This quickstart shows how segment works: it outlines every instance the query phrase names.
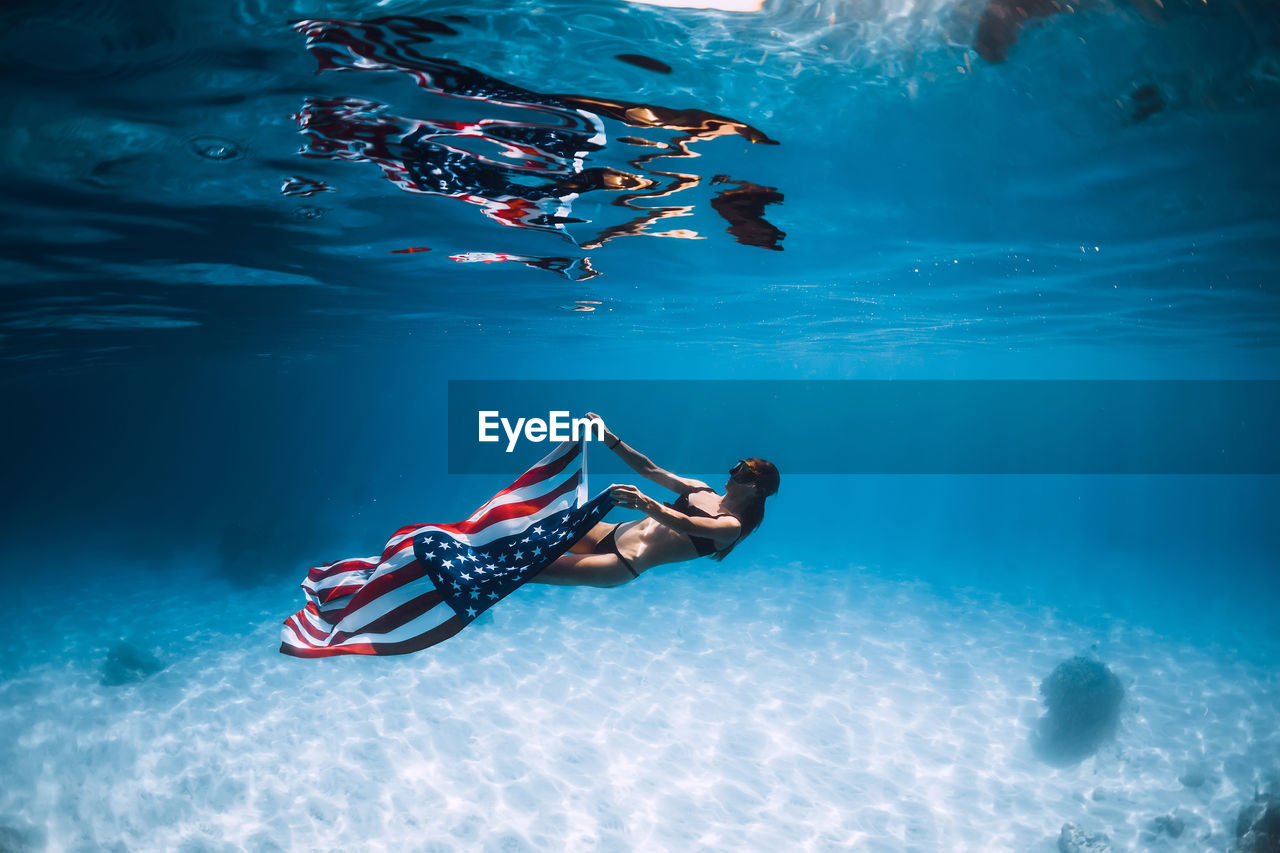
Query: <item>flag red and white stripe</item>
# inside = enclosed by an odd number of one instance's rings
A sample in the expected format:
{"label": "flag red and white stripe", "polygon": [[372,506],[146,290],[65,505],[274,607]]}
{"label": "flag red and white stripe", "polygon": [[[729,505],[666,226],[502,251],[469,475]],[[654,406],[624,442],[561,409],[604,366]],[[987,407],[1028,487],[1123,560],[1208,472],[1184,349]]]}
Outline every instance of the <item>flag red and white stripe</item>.
{"label": "flag red and white stripe", "polygon": [[311,569],[302,585],[307,604],[283,623],[281,652],[300,657],[323,657],[346,654],[399,655],[426,648],[453,636],[488,607],[519,587],[562,553],[609,510],[607,492],[588,502],[583,442],[565,442],[463,521],[450,524],[405,526],[394,533],[378,557],[348,559]]}

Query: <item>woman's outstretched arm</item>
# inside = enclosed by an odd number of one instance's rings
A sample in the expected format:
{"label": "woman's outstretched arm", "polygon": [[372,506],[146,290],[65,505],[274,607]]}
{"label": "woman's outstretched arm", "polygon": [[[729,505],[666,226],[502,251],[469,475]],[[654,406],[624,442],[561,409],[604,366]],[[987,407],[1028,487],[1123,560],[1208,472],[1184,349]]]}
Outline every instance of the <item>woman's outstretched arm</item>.
{"label": "woman's outstretched arm", "polygon": [[598,415],[588,412],[586,417],[595,420],[599,420],[603,428],[605,445],[616,454],[630,467],[639,474],[661,486],[679,494],[685,494],[694,489],[706,486],[701,481],[685,478],[660,468],[646,456],[620,440],[604,423],[602,418]]}

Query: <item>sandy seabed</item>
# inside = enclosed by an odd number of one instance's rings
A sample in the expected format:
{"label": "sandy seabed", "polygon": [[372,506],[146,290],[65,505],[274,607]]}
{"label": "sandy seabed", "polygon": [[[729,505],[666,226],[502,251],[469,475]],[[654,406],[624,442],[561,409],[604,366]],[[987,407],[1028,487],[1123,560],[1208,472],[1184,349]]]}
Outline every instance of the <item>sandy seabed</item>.
{"label": "sandy seabed", "polygon": [[[277,653],[279,622],[302,598],[280,590],[235,590],[218,581],[146,578],[79,592],[70,603],[29,601],[9,638],[49,653],[21,655],[0,684],[0,751],[6,782],[0,796],[0,847],[60,850],[412,850],[417,851],[672,850],[1054,851],[1064,821],[1109,836],[1113,850],[1230,850],[1237,811],[1280,770],[1280,679],[1274,671],[1122,624],[1084,627],[1044,610],[977,595],[939,594],[925,585],[888,581],[862,570],[810,572],[803,567],[717,569],[713,579],[702,564],[660,569],[616,590],[527,587],[441,647],[401,658],[298,660]],[[1037,757],[1030,741],[1041,709],[1037,685],[1063,659],[1091,649],[1118,674],[1127,692],[1117,739],[1077,765],[1055,768]],[[103,659],[121,636],[161,658],[165,669],[134,684],[103,685]],[[1171,814],[1186,827],[1177,838],[1153,832],[1153,820]]]}

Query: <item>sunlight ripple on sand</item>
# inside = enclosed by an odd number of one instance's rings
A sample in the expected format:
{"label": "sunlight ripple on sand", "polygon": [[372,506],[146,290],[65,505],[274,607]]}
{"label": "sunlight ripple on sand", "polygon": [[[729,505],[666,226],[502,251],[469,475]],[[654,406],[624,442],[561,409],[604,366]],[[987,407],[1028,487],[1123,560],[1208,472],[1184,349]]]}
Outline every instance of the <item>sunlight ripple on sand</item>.
{"label": "sunlight ripple on sand", "polygon": [[[1110,835],[1114,849],[1135,849],[1155,818],[1173,813],[1185,821],[1184,842],[1221,849],[1231,841],[1235,812],[1280,761],[1280,687],[1274,674],[1122,625],[1094,631],[1060,621],[1047,610],[939,594],[922,585],[887,582],[859,570],[808,575],[797,565],[780,574],[749,567],[711,587],[694,567],[670,567],[619,591],[528,587],[458,637],[429,652],[393,659],[295,660],[276,654],[277,623],[292,600],[276,589],[249,603],[213,582],[198,594],[214,604],[191,616],[190,587],[169,596],[108,591],[77,599],[98,613],[152,612],[152,640],[168,652],[164,670],[133,685],[102,686],[99,658],[34,661],[0,685],[0,753],[11,781],[0,794],[0,825],[54,849],[690,850],[1053,850],[1064,821]],[[1128,693],[1118,739],[1076,766],[1055,768],[1036,759],[1028,740],[1040,711],[1037,686],[1058,662],[1095,644]],[[125,621],[96,622],[64,604],[61,617],[99,633],[83,641],[109,648]],[[1205,778],[1196,788],[1178,781],[1191,767]]]}

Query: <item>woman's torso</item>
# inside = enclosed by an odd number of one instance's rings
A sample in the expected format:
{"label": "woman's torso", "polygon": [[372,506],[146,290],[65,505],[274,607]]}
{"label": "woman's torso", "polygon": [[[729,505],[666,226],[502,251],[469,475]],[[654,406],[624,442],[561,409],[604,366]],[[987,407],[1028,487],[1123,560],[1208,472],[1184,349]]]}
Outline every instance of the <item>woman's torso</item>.
{"label": "woman's torso", "polygon": [[[689,560],[711,553],[716,547],[715,541],[707,537],[694,537],[678,532],[651,518],[621,523],[616,528],[615,539],[619,552],[639,571],[661,564]],[[667,505],[691,517],[714,517],[723,513],[720,507],[720,495],[708,488],[691,492]]]}

